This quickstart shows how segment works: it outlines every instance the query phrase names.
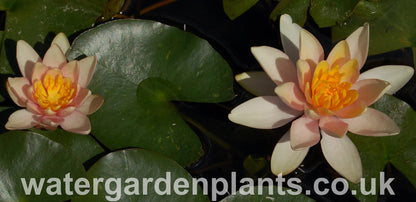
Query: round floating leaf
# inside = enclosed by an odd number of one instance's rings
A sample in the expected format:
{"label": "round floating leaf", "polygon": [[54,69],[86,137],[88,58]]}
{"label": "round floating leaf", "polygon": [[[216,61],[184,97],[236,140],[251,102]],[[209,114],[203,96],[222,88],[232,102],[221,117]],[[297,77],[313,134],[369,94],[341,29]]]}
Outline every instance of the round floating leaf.
{"label": "round floating leaf", "polygon": [[[363,167],[363,178],[365,178],[365,191],[371,191],[371,178],[377,179],[377,185],[380,184],[380,172],[382,172],[387,162],[390,162],[399,170],[416,186],[416,146],[416,138],[415,134],[416,128],[416,112],[406,103],[392,96],[385,95],[371,107],[375,108],[385,113],[397,123],[401,130],[400,134],[394,136],[380,137],[369,137],[351,134],[349,136],[355,144],[360,153]],[[375,201],[377,196],[371,194],[366,196],[361,193],[360,188],[360,184],[350,184],[351,190],[357,190],[357,198],[361,201]],[[379,190],[379,186],[377,186],[377,194]],[[387,189],[383,191],[387,194]]]}
{"label": "round floating leaf", "polygon": [[[1,189],[0,196],[0,201],[62,201],[70,199],[74,193],[66,192],[66,188],[62,179],[67,175],[75,179],[85,177],[85,171],[81,163],[72,153],[59,143],[54,142],[43,136],[32,132],[13,131],[0,135],[0,177],[1,175],[0,185]],[[35,179],[39,189],[39,196],[35,191],[35,187],[29,190],[30,177]],[[74,191],[73,182],[68,189]],[[25,192],[25,187],[27,190],[28,196]],[[40,185],[43,180],[42,188]]]}
{"label": "round floating leaf", "polygon": [[[99,191],[95,194],[92,189],[87,196],[78,198],[72,201],[80,201],[84,202],[91,201],[107,201],[111,200],[124,201],[209,201],[207,197],[203,195],[202,189],[198,186],[193,187],[193,181],[191,175],[177,163],[159,154],[141,149],[128,149],[111,153],[105,156],[94,164],[87,173],[90,176],[94,179],[102,178],[104,180],[100,183],[97,183],[98,187],[94,188]],[[193,192],[195,189],[195,195]]]}
{"label": "round floating leaf", "polygon": [[96,55],[98,59],[96,71],[89,87],[94,93],[102,95],[106,101],[102,108],[91,116],[92,132],[100,141],[111,149],[116,149],[128,147],[139,147],[162,153],[177,161],[182,165],[186,165],[198,159],[203,153],[199,139],[177,113],[174,107],[168,100],[199,102],[222,102],[233,98],[232,82],[233,83],[232,73],[227,63],[206,41],[179,29],[156,22],[144,20],[118,20],[101,25],[80,35],[75,41],[68,55],[71,60],[82,55]]}
{"label": "round floating leaf", "polygon": [[223,0],[223,5],[225,13],[226,13],[231,20],[233,20],[241,15],[255,5],[259,0]]}
{"label": "round floating leaf", "polygon": [[51,131],[32,129],[35,132],[41,134],[50,139],[61,144],[71,151],[82,163],[101,153],[105,150],[89,135],[83,135],[72,133],[65,131],[60,128],[57,129],[53,131]]}
{"label": "round floating leaf", "polygon": [[344,22],[349,16],[358,2],[358,0],[315,0],[311,2],[310,13],[316,23],[321,27],[328,27],[336,25],[338,23]]}
{"label": "round floating leaf", "polygon": [[281,0],[276,7],[275,7],[270,15],[270,18],[275,21],[277,20],[279,16],[285,14],[289,14],[292,18],[294,22],[302,26],[303,26],[306,21],[308,9],[310,4],[310,0]]}
{"label": "round floating leaf", "polygon": [[275,186],[271,187],[266,187],[252,186],[250,187],[240,188],[240,191],[235,194],[236,195],[231,195],[223,199],[221,202],[238,202],[243,201],[264,202],[268,201],[289,202],[294,202],[298,201],[313,202],[314,200],[300,193],[299,191],[290,189],[283,187],[279,187]]}

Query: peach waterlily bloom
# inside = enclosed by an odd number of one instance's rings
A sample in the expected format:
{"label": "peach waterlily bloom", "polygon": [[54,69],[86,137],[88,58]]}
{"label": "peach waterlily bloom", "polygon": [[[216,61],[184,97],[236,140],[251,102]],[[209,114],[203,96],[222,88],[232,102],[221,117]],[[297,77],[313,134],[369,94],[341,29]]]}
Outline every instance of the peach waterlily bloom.
{"label": "peach waterlily bloom", "polygon": [[291,172],[299,166],[305,157],[310,147],[317,144],[320,140],[323,153],[329,164],[340,174],[352,182],[358,182],[362,175],[362,169],[360,157],[356,147],[346,134],[349,131],[358,135],[377,136],[396,135],[401,131],[393,120],[383,113],[368,107],[379,99],[385,93],[392,94],[405,85],[412,76],[414,71],[412,67],[396,65],[378,67],[365,72],[360,75],[360,71],[367,58],[369,39],[369,25],[365,24],[352,33],[348,38],[337,43],[325,60],[323,48],[317,39],[310,33],[293,22],[289,15],[281,15],[280,26],[282,42],[285,53],[274,48],[265,46],[257,47],[252,47],[251,51],[266,72],[246,72],[236,76],[236,81],[250,92],[259,96],[245,102],[233,109],[229,115],[229,119],[236,123],[260,129],[270,129],[280,127],[294,120],[289,131],[279,140],[272,154],[271,163],[272,172],[277,175],[281,173],[285,175]]}
{"label": "peach waterlily bloom", "polygon": [[11,114],[8,121],[5,126],[9,130],[27,129],[32,127],[45,128],[49,130],[53,130],[60,126],[66,131],[82,134],[89,134],[91,130],[91,125],[87,115],[91,114],[98,110],[104,102],[103,97],[93,94],[86,88],[88,85],[94,73],[96,65],[96,56],[90,56],[78,61],[76,60],[67,62],[65,55],[70,46],[67,38],[64,33],[59,33],[53,40],[42,61],[36,51],[26,42],[20,39],[17,43],[16,54],[17,62],[23,77],[8,78],[6,85],[8,93],[14,102],[19,106],[26,108],[17,111]]}

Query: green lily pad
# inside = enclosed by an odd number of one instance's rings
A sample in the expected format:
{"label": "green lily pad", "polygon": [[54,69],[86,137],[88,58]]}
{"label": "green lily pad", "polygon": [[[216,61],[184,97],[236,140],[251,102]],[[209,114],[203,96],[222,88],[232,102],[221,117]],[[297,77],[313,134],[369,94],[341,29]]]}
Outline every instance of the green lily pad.
{"label": "green lily pad", "polygon": [[[284,187],[280,187],[274,186],[270,191],[269,188],[271,187],[262,187],[255,186],[248,188],[243,188],[244,192],[240,191],[233,195],[231,195],[220,201],[223,202],[239,202],[241,201],[260,202],[276,201],[283,202],[293,202],[300,201],[311,202],[316,201],[302,194],[296,190],[289,189]],[[258,192],[261,191],[261,193]]]}
{"label": "green lily pad", "polygon": [[[349,136],[355,144],[359,151],[363,167],[363,178],[365,178],[365,186],[367,191],[370,191],[371,183],[370,179],[373,178],[377,179],[377,193],[379,192],[380,174],[383,170],[387,162],[390,162],[407,177],[414,186],[416,186],[416,146],[416,138],[415,134],[416,128],[416,112],[406,103],[392,96],[385,95],[371,107],[374,108],[385,113],[397,123],[401,130],[400,134],[394,136],[382,137],[369,137],[349,134]],[[351,189],[357,191],[357,198],[361,201],[375,201],[377,196],[375,195],[365,195],[361,193],[359,184],[350,184]],[[387,194],[387,189],[383,191]]]}
{"label": "green lily pad", "polygon": [[[2,48],[0,62],[0,72],[14,74],[19,72],[13,72],[9,65],[17,67],[15,59],[15,41],[23,39],[33,46],[37,43],[43,43],[47,35],[53,32],[58,33],[63,32],[69,36],[70,35],[80,30],[90,28],[96,19],[104,10],[107,0],[93,0],[89,1],[79,0],[64,1],[48,0],[16,0],[12,6],[7,11],[5,27],[5,39],[9,40]],[[38,46],[36,50],[41,49],[45,52],[48,47],[42,47]]]}
{"label": "green lily pad", "polygon": [[69,132],[65,131],[60,128],[53,131],[49,131],[36,129],[30,129],[33,131],[61,144],[71,151],[81,162],[84,162],[99,154],[104,152],[104,149],[89,135],[82,135]]}
{"label": "green lily pad", "polygon": [[[141,149],[128,149],[111,153],[103,157],[92,166],[87,173],[90,177],[97,179],[102,178],[103,182],[98,184],[98,193],[94,194],[91,190],[89,195],[77,198],[72,201],[91,201],[106,201],[110,200],[125,201],[209,201],[208,197],[203,194],[202,189],[198,186],[194,189],[191,175],[177,163],[159,154]],[[146,184],[145,179],[150,181]],[[183,184],[188,182],[188,186]],[[194,190],[198,194],[193,194]],[[181,185],[186,187],[180,188]]]}
{"label": "green lily pad", "polygon": [[232,20],[233,20],[241,15],[255,5],[259,0],[223,0],[223,4],[224,10],[228,17]]}
{"label": "green lily pad", "polygon": [[342,23],[332,28],[332,35],[334,42],[345,38],[357,28],[367,22],[370,24],[370,39],[369,54],[372,55],[386,52],[406,47],[416,47],[416,13],[414,12],[416,7],[416,1],[412,0],[385,0],[381,1],[359,1],[349,19]]}
{"label": "green lily pad", "polygon": [[[72,198],[74,194],[74,181],[67,188],[62,180],[66,175],[74,179],[82,178],[86,176],[85,171],[80,161],[68,150],[63,146],[41,135],[32,132],[14,131],[0,135],[0,173],[1,177],[0,184],[1,189],[0,196],[0,201],[63,201]],[[25,194],[25,187],[28,188],[31,178],[35,178],[39,189],[39,195],[36,194],[35,189],[29,190]],[[42,188],[39,187],[42,180],[44,180]],[[66,188],[73,192],[71,193],[66,191]]]}
{"label": "green lily pad", "polygon": [[91,116],[92,132],[102,143],[111,149],[118,149],[128,147],[140,147],[161,153],[177,161],[183,166],[193,162],[201,156],[203,151],[198,137],[179,116],[170,100],[197,102],[222,102],[232,99],[234,95],[232,88],[233,80],[231,71],[227,63],[206,41],[179,29],[156,22],[144,20],[120,20],[106,23],[82,34],[76,39],[68,55],[71,60],[82,55],[96,55],[98,59],[96,72],[89,86],[93,93],[103,95],[106,101],[102,108]]}
{"label": "green lily pad", "polygon": [[274,21],[276,21],[280,15],[284,14],[288,14],[292,17],[293,21],[301,26],[303,26],[306,21],[308,9],[310,5],[310,1],[308,0],[281,0],[273,10],[271,14],[270,13],[270,18]]}
{"label": "green lily pad", "polygon": [[310,13],[316,23],[321,27],[328,27],[336,25],[338,23],[344,22],[349,16],[358,2],[358,0],[315,0],[311,2]]}
{"label": "green lily pad", "polygon": [[7,10],[13,6],[13,4],[17,1],[15,0],[1,0],[0,3],[0,10]]}

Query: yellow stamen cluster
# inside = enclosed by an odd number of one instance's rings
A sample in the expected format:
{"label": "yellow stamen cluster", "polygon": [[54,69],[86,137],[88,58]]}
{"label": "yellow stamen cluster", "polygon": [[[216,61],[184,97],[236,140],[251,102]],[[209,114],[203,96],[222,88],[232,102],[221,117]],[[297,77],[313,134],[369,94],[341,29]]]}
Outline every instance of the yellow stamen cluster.
{"label": "yellow stamen cluster", "polygon": [[75,89],[72,86],[72,80],[69,78],[63,78],[62,74],[57,74],[54,79],[53,75],[46,74],[43,80],[43,84],[39,79],[34,84],[34,89],[33,94],[39,105],[44,109],[48,109],[52,110],[56,112],[61,108],[66,106],[72,102]]}
{"label": "yellow stamen cluster", "polygon": [[358,92],[355,90],[350,90],[353,84],[347,81],[342,82],[343,73],[340,73],[340,69],[338,65],[330,68],[326,61],[321,61],[317,66],[313,76],[312,83],[307,82],[305,88],[305,93],[308,103],[320,111],[323,109],[326,111],[328,110],[333,112],[341,109],[348,106],[358,99]]}

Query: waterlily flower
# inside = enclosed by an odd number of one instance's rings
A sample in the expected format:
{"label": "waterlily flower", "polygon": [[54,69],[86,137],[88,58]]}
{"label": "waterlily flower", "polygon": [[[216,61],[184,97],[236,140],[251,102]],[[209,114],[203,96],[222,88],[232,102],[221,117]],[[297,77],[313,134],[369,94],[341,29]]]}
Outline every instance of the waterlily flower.
{"label": "waterlily flower", "polygon": [[412,76],[414,71],[412,67],[396,65],[378,67],[360,74],[360,70],[367,59],[369,40],[369,25],[365,24],[352,33],[348,38],[337,43],[325,60],[323,48],[317,39],[311,33],[292,22],[290,15],[282,15],[280,21],[280,29],[284,52],[274,48],[265,46],[252,47],[251,51],[262,67],[265,72],[246,72],[236,76],[236,81],[250,92],[259,96],[245,102],[233,109],[229,115],[229,119],[233,122],[255,128],[264,129],[278,128],[294,120],[289,131],[281,138],[275,147],[271,159],[271,169],[274,174],[288,174],[298,167],[305,157],[310,147],[320,142],[323,153],[329,164],[341,175],[353,182],[358,182],[362,175],[362,167],[358,150],[346,134],[349,131],[358,135],[371,136],[397,135],[400,130],[393,120],[383,113],[368,106],[374,103],[385,93],[392,94],[405,85]]}
{"label": "waterlily flower", "polygon": [[42,61],[36,51],[26,42],[22,40],[17,41],[16,56],[22,77],[8,78],[7,83],[7,90],[14,103],[26,109],[21,109],[11,114],[8,121],[5,126],[8,130],[17,130],[35,127],[53,130],[59,126],[63,129],[72,132],[82,134],[89,134],[91,130],[91,125],[87,115],[91,114],[98,110],[102,105],[104,101],[102,96],[91,94],[87,87],[94,73],[97,61],[95,56],[90,56],[78,61],[76,60],[68,62],[65,55],[70,46],[67,38],[64,33],[59,33],[53,40]]}

